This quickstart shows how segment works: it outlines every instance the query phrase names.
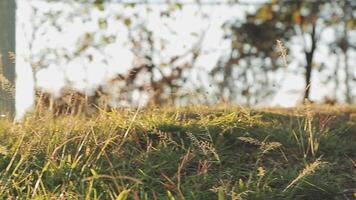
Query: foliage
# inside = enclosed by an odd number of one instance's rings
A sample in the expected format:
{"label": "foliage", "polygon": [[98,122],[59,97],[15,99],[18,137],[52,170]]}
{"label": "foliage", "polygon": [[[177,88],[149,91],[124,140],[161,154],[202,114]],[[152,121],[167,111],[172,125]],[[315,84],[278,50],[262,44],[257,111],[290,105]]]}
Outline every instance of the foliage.
{"label": "foliage", "polygon": [[[96,1],[92,3],[85,1],[81,2],[69,1],[64,4],[60,2],[50,2],[59,5],[49,9],[40,9],[36,3],[32,5],[33,30],[35,30],[31,35],[30,47],[32,63],[36,70],[51,67],[51,65],[65,66],[79,60],[83,63],[99,63],[107,65],[110,58],[104,53],[106,48],[111,45],[130,49],[134,56],[132,63],[125,73],[117,74],[113,73],[108,76],[104,83],[97,84],[84,93],[90,96],[98,92],[110,96],[120,105],[134,104],[134,97],[138,92],[149,100],[145,103],[152,104],[173,104],[180,99],[185,98],[188,91],[181,89],[187,86],[186,81],[189,77],[190,73],[201,53],[200,51],[202,40],[204,36],[203,32],[194,34],[194,41],[186,47],[186,52],[166,56],[165,52],[168,45],[173,42],[162,37],[152,26],[152,19],[148,18],[155,11],[148,5],[124,4],[115,6],[115,10],[107,1]],[[68,24],[74,22],[94,27],[89,31],[82,34],[76,43],[74,50],[61,45],[54,47],[44,47],[40,51],[36,50],[36,42],[41,35],[50,31],[65,34],[68,30]],[[158,10],[162,22],[170,19],[181,10],[183,5],[178,3],[164,3]],[[65,75],[64,87],[62,93],[66,93],[66,89],[75,89],[75,82]],[[174,27],[161,27],[169,35],[175,35]],[[114,66],[119,69],[124,66]],[[112,9],[116,11],[107,11]],[[114,55],[118,57],[123,55]]]}
{"label": "foliage", "polygon": [[0,120],[0,198],[43,199],[199,199],[342,199],[346,196],[353,197],[352,188],[356,181],[353,175],[356,155],[355,133],[356,125],[354,108],[328,107],[303,107],[292,110],[275,109],[271,111],[253,110],[228,106],[212,107],[195,106],[182,108],[149,108],[142,110],[132,110],[120,109],[109,112],[103,111],[92,117],[85,117],[81,113],[57,117],[44,113],[29,116],[20,124],[13,124],[9,121]]}
{"label": "foliage", "polygon": [[[321,42],[321,37],[324,30],[330,28],[336,31],[341,29],[343,34],[334,40],[339,48],[344,49],[345,56],[352,46],[352,40],[348,35],[354,31],[355,18],[352,10],[356,5],[353,1],[346,0],[338,1],[292,1],[276,0],[262,5],[253,12],[248,13],[245,20],[233,19],[225,23],[226,36],[231,42],[231,50],[229,54],[223,56],[217,66],[212,72],[212,76],[220,89],[217,93],[223,96],[228,100],[232,101],[246,97],[250,97],[241,103],[253,105],[262,101],[274,94],[278,89],[283,79],[277,77],[278,73],[286,73],[287,63],[281,60],[276,49],[276,41],[281,40],[290,52],[293,40],[298,39],[298,46],[301,46],[306,59],[297,65],[302,67],[306,81],[305,85],[304,98],[309,98],[312,76],[314,70],[318,65],[320,70],[328,71],[324,69],[330,63],[315,63],[315,53]],[[354,73],[346,66],[345,73],[348,80],[345,82],[347,102],[351,103],[352,96],[350,87],[354,84]],[[329,77],[339,79],[338,75],[324,75],[325,78]],[[299,60],[292,58],[288,59],[294,62]],[[335,70],[339,70],[336,65]],[[334,98],[338,98],[336,94]]]}
{"label": "foliage", "polygon": [[[31,19],[35,30],[29,37],[32,66],[39,68],[46,68],[52,65],[65,66],[79,60],[83,63],[103,63],[107,65],[110,58],[103,53],[108,46],[121,44],[132,51],[134,55],[132,68],[123,74],[110,74],[108,82],[95,85],[85,93],[92,95],[99,92],[109,96],[120,105],[136,105],[137,94],[146,99],[145,104],[186,104],[190,102],[209,103],[216,101],[205,97],[206,90],[213,91],[213,95],[218,100],[250,105],[268,102],[280,88],[287,73],[305,73],[305,86],[304,97],[308,99],[311,86],[312,75],[318,69],[322,74],[322,80],[325,85],[336,88],[334,93],[326,97],[331,101],[345,101],[351,104],[353,99],[352,86],[355,78],[350,65],[351,56],[347,56],[355,46],[350,38],[355,30],[355,20],[353,12],[355,5],[351,0],[329,1],[286,1],[278,0],[256,5],[256,10],[247,12],[244,20],[230,19],[221,27],[227,31],[225,37],[230,43],[230,49],[226,50],[213,70],[198,70],[196,64],[203,54],[202,48],[205,31],[191,33],[195,37],[185,52],[168,55],[167,46],[172,42],[163,37],[160,32],[172,35],[177,34],[169,23],[159,31],[152,26],[153,22],[150,16],[157,11],[161,21],[179,20],[179,13],[186,9],[185,4],[179,1],[154,4],[148,2],[120,3],[110,0],[84,1],[49,2],[58,5],[44,11],[34,5]],[[73,21],[79,24],[89,24],[93,27],[78,38],[74,50],[64,46],[56,47],[35,48],[37,40],[50,31],[64,34]],[[323,45],[328,45],[330,55],[345,55],[344,68],[340,67],[339,60],[334,66],[324,62],[316,63],[314,58],[316,50]],[[287,53],[292,51],[293,41],[297,41],[305,57],[304,61],[294,58],[295,52],[281,58],[275,40],[281,41],[285,46]],[[320,39],[325,29],[333,29],[336,35],[332,42],[325,43]],[[202,80],[193,80],[192,73],[201,73],[207,76],[201,79],[211,80],[208,84]],[[211,19],[198,9],[195,16],[202,17],[203,21],[208,23]],[[65,77],[65,86],[72,89],[76,86],[70,78]],[[228,1],[220,1],[236,6],[240,2]],[[291,69],[288,63],[292,63],[299,69]],[[202,6],[203,2],[195,2],[197,7]],[[341,73],[346,77],[344,82]]]}

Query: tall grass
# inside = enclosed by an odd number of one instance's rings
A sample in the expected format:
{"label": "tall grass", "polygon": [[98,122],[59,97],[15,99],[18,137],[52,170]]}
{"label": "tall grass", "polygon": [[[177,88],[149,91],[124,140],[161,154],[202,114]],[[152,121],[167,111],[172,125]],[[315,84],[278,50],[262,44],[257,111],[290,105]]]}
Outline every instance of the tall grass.
{"label": "tall grass", "polygon": [[235,107],[218,106],[214,107],[194,106],[195,107],[169,108],[121,109],[109,111],[98,109],[95,114],[87,115],[79,112],[65,115],[56,115],[43,109],[40,114],[34,113],[30,115],[20,124],[14,124],[7,120],[0,120],[0,196],[4,199],[138,199],[265,199],[340,199],[354,194],[346,191],[351,191],[355,184],[354,167],[356,147],[355,140],[356,120],[351,117],[347,118],[331,112],[332,120],[309,107],[310,114],[293,114],[282,110],[266,112]]}
{"label": "tall grass", "polygon": [[[38,92],[36,107],[20,124],[14,124],[8,119],[0,119],[0,199],[114,199],[118,200],[137,199],[216,199],[220,200],[231,199],[340,199],[355,198],[354,186],[356,182],[354,174],[356,158],[356,149],[355,136],[356,130],[355,107],[320,107],[310,104],[291,110],[276,109],[266,110],[253,110],[225,105],[212,107],[194,106],[178,108],[156,107],[141,109],[120,109],[110,110],[105,99],[95,101],[74,91],[66,91],[65,95],[57,99],[52,98],[49,94]],[[1,89],[12,95],[14,88],[4,76],[0,76]],[[286,51],[280,41],[278,47],[286,65]]]}

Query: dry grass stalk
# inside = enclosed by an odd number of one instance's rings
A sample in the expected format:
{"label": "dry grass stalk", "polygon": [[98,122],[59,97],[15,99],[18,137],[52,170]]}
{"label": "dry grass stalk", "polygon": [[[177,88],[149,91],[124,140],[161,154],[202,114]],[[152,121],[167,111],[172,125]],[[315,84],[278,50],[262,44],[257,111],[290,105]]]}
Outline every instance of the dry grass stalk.
{"label": "dry grass stalk", "polygon": [[8,56],[11,61],[15,64],[16,60],[16,56],[15,52],[8,52]]}
{"label": "dry grass stalk", "polygon": [[204,155],[208,156],[210,152],[212,154],[216,161],[220,162],[220,158],[218,154],[216,149],[214,147],[212,143],[207,141],[202,141],[200,140],[191,133],[189,131],[187,134],[189,138],[193,143],[196,146],[202,151]]}
{"label": "dry grass stalk", "polygon": [[[15,96],[15,87],[5,76],[3,70],[3,61],[2,54],[0,54],[0,91],[4,91],[11,97],[9,98],[14,98]],[[12,51],[12,53],[13,57],[15,55]],[[12,58],[9,53],[10,60]]]}
{"label": "dry grass stalk", "polygon": [[259,141],[251,137],[238,137],[238,139],[244,142],[255,145],[260,146],[262,143]]}
{"label": "dry grass stalk", "polygon": [[14,98],[15,96],[15,88],[13,84],[11,84],[11,83],[4,75],[0,73],[0,90],[4,91],[9,94],[11,98]]}
{"label": "dry grass stalk", "polygon": [[253,145],[260,146],[260,149],[262,153],[263,154],[269,153],[268,152],[273,150],[282,146],[282,144],[278,142],[261,142],[256,139],[255,139],[251,137],[238,137],[238,139],[242,141]]}
{"label": "dry grass stalk", "polygon": [[276,40],[277,44],[278,53],[279,53],[281,58],[282,58],[284,66],[286,67],[288,66],[287,57],[288,53],[287,55],[287,50],[284,46],[283,42],[279,40]]}
{"label": "dry grass stalk", "polygon": [[262,152],[262,154],[264,154],[268,153],[268,152],[273,150],[282,146],[281,143],[277,142],[269,142],[267,143],[263,142],[260,148]]}
{"label": "dry grass stalk", "polygon": [[318,169],[322,168],[323,166],[327,164],[327,162],[319,160],[321,159],[319,157],[317,160],[310,164],[306,165],[306,166],[300,174],[291,182],[288,185],[283,191],[284,192],[285,192],[293,186],[299,181],[307,176],[311,175],[312,174]]}
{"label": "dry grass stalk", "polygon": [[307,133],[308,139],[308,149],[305,155],[304,156],[306,157],[309,150],[313,157],[315,157],[317,151],[319,146],[319,139],[315,133],[314,124],[313,126],[314,117],[314,113],[311,108],[311,105],[308,101],[305,108],[306,118],[304,128],[305,132]]}

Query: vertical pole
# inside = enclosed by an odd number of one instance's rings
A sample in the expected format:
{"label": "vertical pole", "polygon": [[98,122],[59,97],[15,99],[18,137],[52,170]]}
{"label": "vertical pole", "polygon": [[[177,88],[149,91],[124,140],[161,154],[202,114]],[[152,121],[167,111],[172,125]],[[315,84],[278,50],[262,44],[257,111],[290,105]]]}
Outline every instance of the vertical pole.
{"label": "vertical pole", "polygon": [[2,75],[0,75],[0,117],[7,116],[13,118],[15,111],[15,103],[14,98],[15,90],[14,92],[15,78],[15,69],[14,58],[9,58],[9,53],[15,52],[16,22],[16,0],[0,0],[0,53],[1,57],[0,62],[0,71]]}

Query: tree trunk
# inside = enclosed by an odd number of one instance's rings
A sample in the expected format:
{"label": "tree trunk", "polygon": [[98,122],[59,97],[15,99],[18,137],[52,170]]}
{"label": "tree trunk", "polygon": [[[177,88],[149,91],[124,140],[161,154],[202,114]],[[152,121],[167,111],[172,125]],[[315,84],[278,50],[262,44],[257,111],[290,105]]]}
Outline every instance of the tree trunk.
{"label": "tree trunk", "polygon": [[345,74],[345,82],[346,92],[345,90],[346,103],[351,104],[352,102],[351,86],[350,82],[352,81],[350,74],[351,74],[348,63],[348,50],[349,46],[348,37],[348,33],[347,20],[349,19],[349,15],[352,11],[352,8],[350,11],[350,7],[346,1],[345,0],[344,9],[344,16],[345,14],[344,21],[344,29],[342,46],[342,50],[344,54],[344,58]]}
{"label": "tree trunk", "polygon": [[9,52],[15,52],[15,46],[16,26],[15,22],[16,8],[16,4],[15,0],[0,0],[0,53],[2,58],[0,62],[1,71],[9,83],[4,87],[4,80],[0,80],[1,85],[0,88],[0,116],[8,116],[13,117],[15,110],[14,91],[10,91],[9,86],[11,86],[11,90],[14,90],[15,78],[15,67],[14,60],[9,58]]}
{"label": "tree trunk", "polygon": [[350,74],[350,72],[348,62],[348,57],[347,53],[349,52],[345,51],[344,54],[345,71],[345,85],[346,89],[345,93],[346,99],[346,103],[351,104],[352,102],[351,90],[351,86],[350,81],[352,81]]}
{"label": "tree trunk", "polygon": [[306,60],[306,64],[305,83],[305,88],[304,99],[310,100],[311,77],[312,79],[312,69],[314,53],[316,48],[317,39],[316,38],[316,25],[314,22],[312,29],[311,38],[311,42],[312,42],[310,50],[307,52],[305,52]]}

